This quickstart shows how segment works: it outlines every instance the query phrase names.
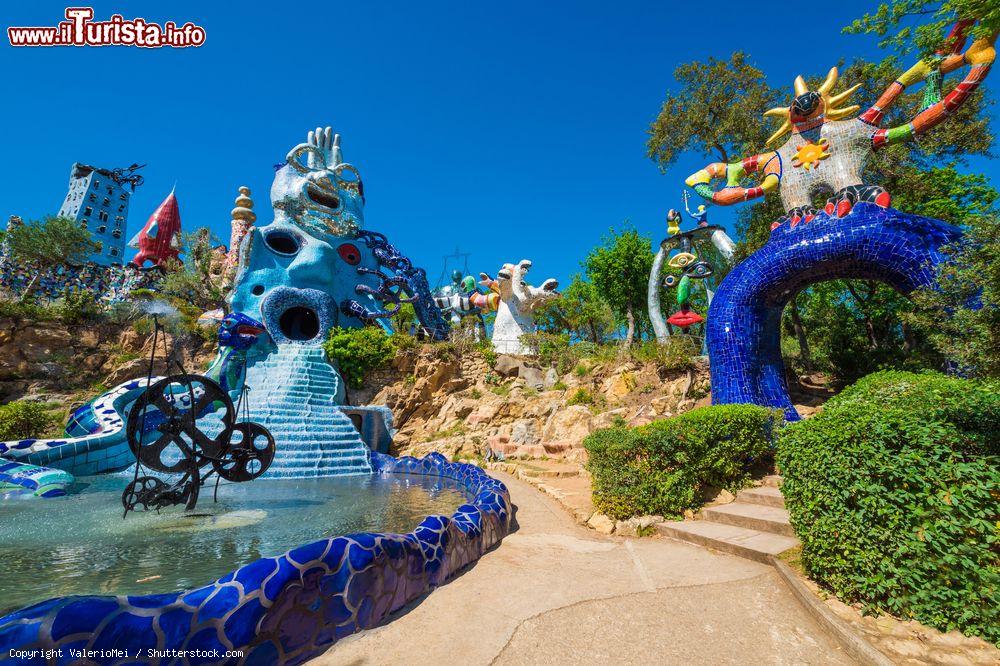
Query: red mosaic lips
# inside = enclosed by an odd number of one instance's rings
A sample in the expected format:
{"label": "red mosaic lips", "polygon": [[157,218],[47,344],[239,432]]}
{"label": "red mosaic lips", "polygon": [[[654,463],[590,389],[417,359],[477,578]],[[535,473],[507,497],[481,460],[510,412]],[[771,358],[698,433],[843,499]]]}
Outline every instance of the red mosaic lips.
{"label": "red mosaic lips", "polygon": [[695,312],[690,310],[682,310],[670,316],[667,320],[667,322],[678,327],[685,328],[704,321],[704,318]]}

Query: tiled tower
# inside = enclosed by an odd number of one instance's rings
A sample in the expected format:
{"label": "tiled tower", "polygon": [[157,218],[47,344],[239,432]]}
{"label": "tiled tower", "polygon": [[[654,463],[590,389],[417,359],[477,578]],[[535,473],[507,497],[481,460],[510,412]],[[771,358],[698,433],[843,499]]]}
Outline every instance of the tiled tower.
{"label": "tiled tower", "polygon": [[74,162],[72,169],[68,192],[58,214],[73,219],[90,232],[93,240],[101,244],[101,248],[88,258],[98,265],[122,264],[126,240],[125,233],[130,196],[137,183],[110,170]]}

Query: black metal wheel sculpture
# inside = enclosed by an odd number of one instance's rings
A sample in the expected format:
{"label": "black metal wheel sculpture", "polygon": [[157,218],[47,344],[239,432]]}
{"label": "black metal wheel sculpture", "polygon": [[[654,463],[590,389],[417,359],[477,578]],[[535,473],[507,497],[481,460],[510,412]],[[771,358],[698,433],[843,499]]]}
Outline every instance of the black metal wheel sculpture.
{"label": "black metal wheel sculpture", "polygon": [[[183,504],[188,511],[197,504],[201,486],[213,474],[232,483],[257,479],[268,469],[275,455],[275,442],[268,430],[261,425],[247,421],[234,424],[238,410],[227,393],[214,381],[201,375],[179,374],[156,381],[137,399],[129,413],[126,431],[128,444],[137,461],[136,476],[123,492],[122,501],[126,513],[137,508],[158,510],[170,506]],[[181,474],[181,478],[172,484],[157,477],[139,474],[143,467],[165,474]],[[205,417],[211,417],[215,436],[207,432]],[[245,389],[240,401],[242,407]]]}
{"label": "black metal wheel sculpture", "polygon": [[269,431],[258,423],[243,422],[234,425],[234,434],[239,434],[240,441],[231,441],[230,446],[220,459],[212,461],[212,468],[224,479],[231,482],[244,482],[258,478],[267,470],[273,460],[276,448],[275,440]]}

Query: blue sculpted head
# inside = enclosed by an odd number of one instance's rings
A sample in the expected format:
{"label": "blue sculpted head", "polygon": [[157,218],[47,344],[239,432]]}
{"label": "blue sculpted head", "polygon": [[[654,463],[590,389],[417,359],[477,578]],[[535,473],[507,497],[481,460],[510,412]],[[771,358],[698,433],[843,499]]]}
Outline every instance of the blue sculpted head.
{"label": "blue sculpted head", "polygon": [[275,219],[269,224],[251,229],[240,245],[240,267],[230,300],[231,310],[260,320],[276,343],[319,344],[332,326],[350,327],[363,325],[360,319],[343,315],[338,306],[344,301],[358,298],[357,285],[378,286],[378,279],[358,269],[378,270],[378,261],[358,235],[363,225],[364,192],[361,178],[356,168],[342,161],[338,135],[333,135],[330,127],[309,133],[307,142],[297,145],[288,153],[286,163],[277,170],[271,191]]}
{"label": "blue sculpted head", "polygon": [[262,323],[240,312],[235,312],[226,316],[220,323],[218,333],[218,343],[220,347],[226,347],[241,351],[248,349],[255,344],[265,331]]}

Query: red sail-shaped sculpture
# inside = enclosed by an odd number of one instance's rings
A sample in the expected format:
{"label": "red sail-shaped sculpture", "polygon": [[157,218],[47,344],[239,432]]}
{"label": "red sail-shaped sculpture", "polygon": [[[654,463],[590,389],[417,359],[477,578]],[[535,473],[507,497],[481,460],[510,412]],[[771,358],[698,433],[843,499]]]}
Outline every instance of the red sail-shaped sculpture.
{"label": "red sail-shaped sculpture", "polygon": [[129,245],[139,251],[132,260],[133,264],[141,268],[148,260],[157,266],[165,267],[165,263],[169,258],[177,259],[180,247],[180,235],[181,223],[178,203],[173,189],[168,196],[151,215],[140,232],[133,238]]}

